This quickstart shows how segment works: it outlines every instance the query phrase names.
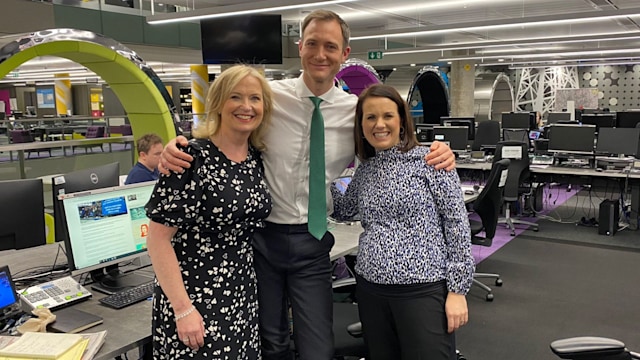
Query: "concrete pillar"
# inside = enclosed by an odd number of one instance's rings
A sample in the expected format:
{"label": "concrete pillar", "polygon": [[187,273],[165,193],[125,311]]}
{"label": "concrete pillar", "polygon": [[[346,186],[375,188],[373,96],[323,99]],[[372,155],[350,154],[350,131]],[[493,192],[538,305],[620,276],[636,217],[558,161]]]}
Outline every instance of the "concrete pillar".
{"label": "concrete pillar", "polygon": [[55,90],[56,112],[59,115],[71,115],[73,107],[71,91],[71,85],[68,73],[59,73],[54,75],[54,86]]}
{"label": "concrete pillar", "polygon": [[[473,60],[459,60],[451,62],[450,87],[450,104],[452,117],[475,116],[474,111],[475,72],[475,64]],[[455,55],[468,55],[467,51]]]}

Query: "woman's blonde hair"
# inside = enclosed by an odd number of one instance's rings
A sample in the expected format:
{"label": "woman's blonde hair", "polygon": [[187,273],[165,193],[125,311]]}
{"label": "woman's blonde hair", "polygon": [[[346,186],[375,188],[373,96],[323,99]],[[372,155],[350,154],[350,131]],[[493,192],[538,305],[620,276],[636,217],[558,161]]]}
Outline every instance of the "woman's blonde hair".
{"label": "woman's blonde hair", "polygon": [[261,123],[251,134],[249,140],[252,146],[261,151],[265,150],[265,146],[263,141],[265,130],[270,124],[273,105],[272,98],[272,91],[267,81],[264,77],[257,69],[247,65],[234,65],[217,76],[210,86],[207,94],[206,105],[206,118],[199,121],[197,125],[193,130],[193,136],[196,138],[209,138],[220,130],[221,112],[224,104],[229,98],[232,91],[239,83],[243,79],[248,76],[256,78],[260,83],[262,88],[263,108],[263,118]]}

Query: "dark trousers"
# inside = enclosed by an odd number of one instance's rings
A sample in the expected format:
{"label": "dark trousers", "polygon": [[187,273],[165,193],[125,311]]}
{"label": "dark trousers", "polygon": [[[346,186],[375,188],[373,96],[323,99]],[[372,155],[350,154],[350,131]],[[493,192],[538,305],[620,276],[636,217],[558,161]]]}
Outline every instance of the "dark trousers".
{"label": "dark trousers", "polygon": [[364,284],[362,278],[358,277],[356,289],[360,317],[370,360],[455,360],[455,335],[447,333],[447,321],[445,311],[445,301],[447,294],[446,285],[441,284],[433,291],[429,290],[411,291],[402,294],[402,285],[377,285],[369,283]]}
{"label": "dark trousers", "polygon": [[258,230],[254,236],[254,263],[258,282],[259,316],[263,360],[279,359],[291,359],[289,343],[290,338],[288,310],[290,304],[293,316],[293,336],[296,348],[302,360],[330,360],[333,354],[331,266],[329,253],[334,243],[333,237],[328,231],[320,242],[307,232],[307,225],[283,225],[268,223],[266,228]]}

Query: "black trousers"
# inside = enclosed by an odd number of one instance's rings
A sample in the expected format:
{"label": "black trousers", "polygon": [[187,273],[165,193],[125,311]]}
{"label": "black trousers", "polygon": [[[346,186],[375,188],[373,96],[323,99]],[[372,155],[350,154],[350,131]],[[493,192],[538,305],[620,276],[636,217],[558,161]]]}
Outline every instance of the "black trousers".
{"label": "black trousers", "polygon": [[284,225],[268,223],[266,228],[258,230],[254,236],[254,263],[258,282],[259,316],[263,360],[290,359],[289,304],[293,315],[293,336],[296,348],[302,360],[330,360],[333,354],[331,264],[329,254],[334,242],[334,236],[327,232],[320,242],[307,232],[307,225]]}
{"label": "black trousers", "polygon": [[447,322],[445,310],[445,302],[448,291],[444,282],[414,286],[372,284],[357,276],[356,294],[365,342],[368,348],[369,360],[455,360],[455,335],[447,333]]}

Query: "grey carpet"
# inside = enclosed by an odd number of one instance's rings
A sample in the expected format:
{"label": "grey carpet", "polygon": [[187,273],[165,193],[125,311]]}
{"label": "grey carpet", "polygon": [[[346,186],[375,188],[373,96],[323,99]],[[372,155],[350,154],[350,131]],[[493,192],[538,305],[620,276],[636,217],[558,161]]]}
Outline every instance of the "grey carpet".
{"label": "grey carpet", "polygon": [[500,273],[504,281],[503,287],[494,287],[495,300],[490,303],[484,301],[484,293],[474,288],[467,298],[470,311],[470,322],[457,335],[458,347],[469,360],[515,359],[526,360],[558,359],[549,350],[549,343],[560,338],[591,335],[615,338],[624,342],[633,350],[640,351],[640,288],[638,284],[638,266],[640,262],[640,252],[605,248],[589,244],[567,243],[537,238],[520,236],[510,242],[478,266],[478,271]]}

